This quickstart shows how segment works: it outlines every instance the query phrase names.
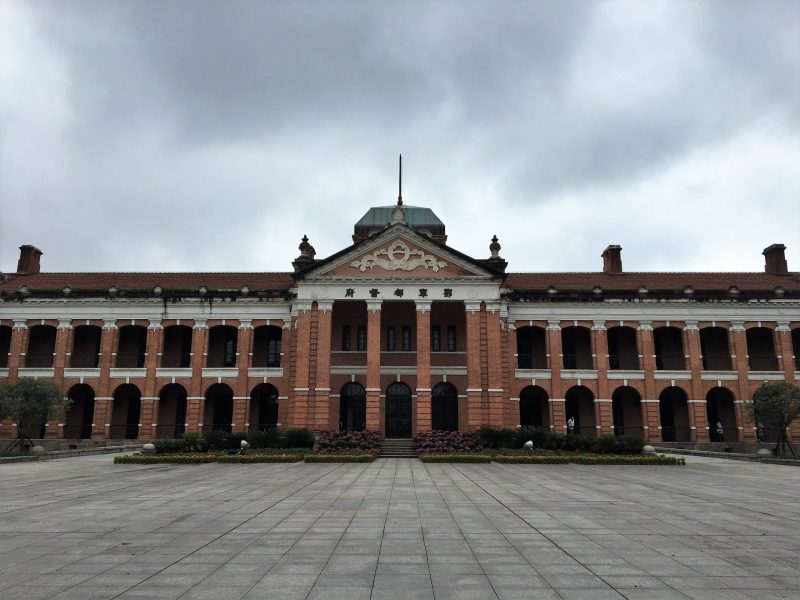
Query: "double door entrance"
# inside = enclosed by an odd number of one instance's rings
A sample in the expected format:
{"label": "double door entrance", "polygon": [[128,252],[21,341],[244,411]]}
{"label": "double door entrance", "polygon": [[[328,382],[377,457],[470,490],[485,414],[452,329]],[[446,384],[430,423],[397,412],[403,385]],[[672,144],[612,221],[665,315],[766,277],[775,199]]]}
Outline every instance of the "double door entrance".
{"label": "double door entrance", "polygon": [[385,412],[385,436],[388,438],[410,438],[412,431],[412,401],[410,388],[405,384],[397,381],[389,386],[386,393]]}

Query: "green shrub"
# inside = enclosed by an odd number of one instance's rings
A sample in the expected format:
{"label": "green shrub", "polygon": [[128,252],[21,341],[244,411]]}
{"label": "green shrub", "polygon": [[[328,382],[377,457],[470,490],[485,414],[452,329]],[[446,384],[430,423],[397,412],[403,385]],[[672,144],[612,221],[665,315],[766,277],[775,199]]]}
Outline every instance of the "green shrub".
{"label": "green shrub", "polygon": [[206,444],[202,437],[197,432],[188,432],[183,434],[182,440],[186,451],[191,453],[204,452],[208,449]]}
{"label": "green shrub", "polygon": [[303,455],[294,453],[261,453],[249,454],[238,454],[222,455],[218,457],[218,462],[223,463],[279,463],[298,462],[303,460]]}
{"label": "green shrub", "polygon": [[287,430],[282,437],[280,446],[283,448],[313,448],[315,441],[315,437],[312,431],[307,428],[295,428]]}
{"label": "green shrub", "polygon": [[547,443],[549,439],[553,434],[546,429],[539,427],[528,426],[522,427],[515,431],[512,448],[522,448],[527,441],[532,441],[534,449],[543,449],[547,447]]}
{"label": "green shrub", "polygon": [[376,457],[374,454],[368,453],[364,453],[360,454],[308,454],[304,455],[304,461],[308,463],[364,463],[373,462]]}
{"label": "green shrub", "polygon": [[211,463],[217,461],[217,455],[213,454],[134,454],[130,455],[114,456],[114,464],[188,464]]}
{"label": "green shrub", "polygon": [[353,431],[324,430],[320,432],[316,447],[319,453],[331,453],[335,454],[341,451],[364,453],[378,454],[382,437],[380,432],[375,430]]}
{"label": "green shrub", "polygon": [[506,428],[498,428],[484,425],[478,431],[480,445],[484,448],[494,449],[501,448],[510,448],[514,446],[515,440],[518,434],[517,430]]}
{"label": "green shrub", "polygon": [[429,463],[490,463],[492,459],[490,455],[474,454],[421,454],[419,457],[422,462]]}
{"label": "green shrub", "polygon": [[561,449],[565,451],[575,451],[590,452],[596,440],[592,437],[584,434],[577,434],[575,435],[570,435],[564,436],[561,440]]}
{"label": "green shrub", "polygon": [[510,464],[565,464],[570,462],[570,458],[564,455],[546,454],[529,454],[525,455],[521,454],[497,454],[492,459],[494,462]]}
{"label": "green shrub", "polygon": [[685,459],[678,457],[670,457],[662,455],[576,455],[569,458],[570,462],[575,464],[594,465],[685,465]]}
{"label": "green shrub", "polygon": [[237,451],[241,449],[241,441],[246,441],[248,436],[247,432],[234,432],[230,434],[229,443],[229,448]]}
{"label": "green shrub", "polygon": [[183,453],[187,451],[186,443],[181,439],[158,439],[151,441],[155,445],[156,454],[174,454]]}
{"label": "green shrub", "polygon": [[212,430],[204,432],[203,436],[203,440],[206,446],[209,451],[218,451],[231,449],[231,434],[224,431]]}
{"label": "green shrub", "polygon": [[247,440],[252,448],[256,449],[269,448],[278,448],[280,443],[280,434],[277,428],[271,428],[266,430],[258,431],[247,436]]}
{"label": "green shrub", "polygon": [[[617,447],[617,442],[615,437],[610,434],[606,434],[595,440],[594,441],[589,448],[590,452],[601,454],[615,454]],[[580,448],[580,450],[584,450],[584,448]]]}
{"label": "green shrub", "polygon": [[253,450],[249,450],[247,454],[308,454],[312,451],[308,448],[260,448]]}
{"label": "green shrub", "polygon": [[622,435],[616,438],[616,452],[620,454],[636,455],[640,455],[645,444],[645,440],[637,436]]}
{"label": "green shrub", "polygon": [[415,448],[418,455],[436,453],[475,453],[480,451],[480,446],[477,432],[473,431],[467,432],[435,430],[421,433],[415,437]]}

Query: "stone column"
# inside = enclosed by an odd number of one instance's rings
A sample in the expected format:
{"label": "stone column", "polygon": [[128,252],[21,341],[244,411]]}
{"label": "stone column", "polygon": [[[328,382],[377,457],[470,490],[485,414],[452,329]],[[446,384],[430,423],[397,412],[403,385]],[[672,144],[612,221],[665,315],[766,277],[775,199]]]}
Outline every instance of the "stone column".
{"label": "stone column", "polygon": [[293,428],[307,426],[308,424],[310,389],[310,356],[311,334],[311,302],[298,302],[293,306],[292,311],[294,319],[296,340],[295,344],[296,352],[296,358],[294,378],[294,384],[290,391],[290,421],[288,427]]}
{"label": "stone column", "polygon": [[488,400],[488,424],[497,427],[503,427],[504,423],[503,412],[503,377],[501,355],[501,332],[500,301],[495,302],[486,302],[485,307],[486,333],[487,369],[488,379],[486,383]]}
{"label": "stone column", "polygon": [[480,328],[481,314],[481,302],[465,302],[466,320],[467,355],[466,359],[467,365],[467,384],[468,426],[469,430],[478,429],[483,423],[483,393],[481,371],[481,332]]}
{"label": "stone column", "polygon": [[551,396],[549,402],[551,430],[562,435],[566,432],[565,399],[565,391],[562,386],[561,375],[561,370],[563,366],[561,328],[559,321],[548,321],[547,330],[547,352],[548,364],[551,375]]}
{"label": "stone column", "polygon": [[608,378],[608,369],[609,365],[608,352],[607,330],[604,321],[595,321],[592,328],[592,343],[597,375],[598,396],[595,400],[595,426],[596,434],[603,435],[613,433],[613,415],[610,388]]}
{"label": "stone column", "polygon": [[738,441],[754,442],[756,439],[754,426],[749,409],[744,406],[752,400],[750,396],[748,375],[749,367],[749,359],[747,346],[746,333],[743,322],[732,322],[729,332],[730,345],[732,353],[733,368],[738,372],[738,389],[735,395],[735,400],[734,404],[737,430],[737,437]]}
{"label": "stone column", "polygon": [[430,329],[432,300],[415,300],[416,313],[417,385],[416,393],[417,397],[416,420],[414,433],[432,430],[431,381],[431,351],[430,347],[431,339]]}
{"label": "stone column", "polygon": [[253,333],[252,320],[240,320],[237,339],[237,357],[236,364],[238,372],[234,393],[232,420],[232,432],[247,432],[249,427],[249,412],[248,408],[250,397],[248,370],[251,366]]}
{"label": "stone column", "polygon": [[155,319],[149,321],[147,332],[145,362],[146,378],[141,401],[140,426],[140,439],[149,440],[157,437],[156,430],[158,422],[158,405],[156,371],[158,364],[158,358],[161,353],[163,345],[163,330],[160,320]]}
{"label": "stone column", "polygon": [[91,439],[94,441],[101,441],[107,439],[111,422],[113,401],[109,396],[104,397],[96,397],[95,399],[92,426],[93,427]]}
{"label": "stone column", "polygon": [[662,442],[660,426],[660,414],[654,375],[655,371],[655,354],[652,322],[646,321],[641,321],[637,329],[637,342],[641,367],[644,372],[644,396],[641,407],[642,418],[644,430],[643,434],[644,440],[657,443]]}
{"label": "stone column", "polygon": [[317,344],[315,388],[314,393],[313,430],[318,431],[330,428],[330,378],[332,341],[332,323],[333,301],[317,301]]}
{"label": "stone column", "polygon": [[8,363],[9,373],[9,382],[15,382],[18,377],[19,368],[25,366],[24,360],[27,350],[29,330],[25,320],[14,320],[13,325],[10,343]]}
{"label": "stone column", "polygon": [[684,348],[689,356],[689,366],[692,376],[689,397],[688,413],[691,437],[691,441],[698,442],[709,442],[709,435],[706,408],[706,404],[702,389],[702,363],[700,337],[697,322],[687,321],[683,330],[684,342]]}
{"label": "stone column", "polygon": [[196,319],[194,323],[192,333],[192,346],[191,359],[192,377],[188,392],[186,421],[188,432],[202,432],[205,405],[202,375],[202,370],[205,364],[206,344],[208,333],[207,323],[205,319]]}
{"label": "stone column", "polygon": [[367,300],[367,362],[366,391],[367,395],[366,402],[366,429],[371,430],[380,430],[380,397],[381,391],[380,368],[381,336],[381,300]]}
{"label": "stone column", "polygon": [[54,383],[62,389],[64,382],[64,369],[69,366],[69,357],[71,356],[72,344],[74,330],[70,320],[59,320],[57,330],[55,342],[53,363],[54,371]]}
{"label": "stone column", "polygon": [[791,333],[789,322],[778,322],[774,336],[776,343],[776,352],[780,361],[779,364],[785,375],[785,378],[788,383],[795,383],[796,377],[795,375],[796,371],[795,367]]}

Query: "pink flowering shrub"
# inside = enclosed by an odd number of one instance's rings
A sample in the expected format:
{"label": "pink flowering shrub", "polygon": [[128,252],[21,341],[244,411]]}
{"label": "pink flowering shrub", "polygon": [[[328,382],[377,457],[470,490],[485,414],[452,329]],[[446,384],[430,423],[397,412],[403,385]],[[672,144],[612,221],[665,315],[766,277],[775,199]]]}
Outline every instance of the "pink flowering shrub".
{"label": "pink flowering shrub", "polygon": [[477,432],[467,432],[441,431],[435,430],[430,432],[420,433],[415,438],[416,451],[418,455],[425,454],[458,453],[472,453],[480,450],[479,437]]}
{"label": "pink flowering shrub", "polygon": [[316,448],[316,452],[321,453],[363,453],[378,454],[380,449],[381,435],[379,431],[370,430],[362,431],[346,431],[324,430],[319,433]]}

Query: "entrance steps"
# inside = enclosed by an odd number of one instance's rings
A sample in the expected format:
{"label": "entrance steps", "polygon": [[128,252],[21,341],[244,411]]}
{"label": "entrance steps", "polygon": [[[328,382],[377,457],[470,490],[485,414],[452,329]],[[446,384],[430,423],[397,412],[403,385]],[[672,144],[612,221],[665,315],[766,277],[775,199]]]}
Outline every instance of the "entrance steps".
{"label": "entrance steps", "polygon": [[413,439],[393,438],[385,438],[381,443],[380,452],[379,456],[383,458],[416,458],[415,445]]}

